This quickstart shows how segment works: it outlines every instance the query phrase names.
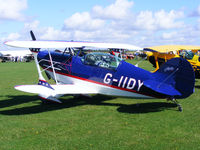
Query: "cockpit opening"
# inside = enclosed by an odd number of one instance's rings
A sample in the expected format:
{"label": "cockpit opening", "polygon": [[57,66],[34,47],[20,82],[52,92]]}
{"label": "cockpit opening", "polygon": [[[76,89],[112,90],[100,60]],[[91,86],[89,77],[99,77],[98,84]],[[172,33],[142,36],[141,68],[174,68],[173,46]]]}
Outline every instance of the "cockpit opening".
{"label": "cockpit opening", "polygon": [[84,56],[82,60],[83,62],[84,63],[88,65],[96,66],[104,68],[112,69],[116,69],[117,68],[119,64],[122,59],[118,57],[111,55],[107,53],[100,53],[96,52],[94,53],[90,53]]}

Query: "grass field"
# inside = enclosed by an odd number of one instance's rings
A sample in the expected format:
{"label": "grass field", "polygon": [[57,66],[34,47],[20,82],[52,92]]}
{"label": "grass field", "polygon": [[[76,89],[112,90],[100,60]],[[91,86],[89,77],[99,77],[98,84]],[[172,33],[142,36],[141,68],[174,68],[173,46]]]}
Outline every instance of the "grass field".
{"label": "grass field", "polygon": [[[12,150],[51,149],[60,150],[64,149],[81,150],[93,149],[106,150],[122,150],[173,150],[195,150],[200,149],[200,80],[196,79],[195,93],[188,98],[179,101],[183,108],[183,112],[179,112],[174,104],[169,103],[165,100],[152,99],[148,100],[141,100],[126,98],[118,98],[99,95],[95,95],[90,99],[76,99],[71,96],[62,97],[63,104],[42,104],[37,95],[25,93],[14,90],[13,86],[20,84],[36,84],[38,79],[35,65],[32,61],[31,63],[0,63],[0,150]],[[143,61],[139,66],[150,70],[151,66],[147,61]]]}

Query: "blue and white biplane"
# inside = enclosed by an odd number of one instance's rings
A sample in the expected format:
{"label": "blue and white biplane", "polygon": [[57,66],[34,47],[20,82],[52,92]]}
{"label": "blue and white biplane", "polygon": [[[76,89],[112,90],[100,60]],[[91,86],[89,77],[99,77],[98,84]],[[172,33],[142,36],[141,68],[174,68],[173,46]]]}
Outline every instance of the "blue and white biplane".
{"label": "blue and white biplane", "polygon": [[[111,95],[146,99],[147,98],[155,98],[171,100],[176,103],[180,111],[182,111],[182,107],[177,103],[176,99],[182,99],[191,95],[194,91],[195,75],[192,67],[188,61],[182,58],[175,58],[170,60],[164,64],[154,73],[145,70],[126,62],[120,58],[107,53],[91,52],[83,56],[79,56],[81,50],[86,47],[105,48],[133,49],[138,50],[139,48],[132,45],[124,44],[103,43],[81,42],[51,41],[37,41],[31,30],[32,41],[11,41],[5,42],[6,45],[16,47],[30,48],[34,56],[39,76],[39,81],[37,85],[21,85],[15,86],[15,89],[26,92],[38,94],[42,99],[59,103],[62,103],[58,98],[64,95],[97,94]],[[66,48],[69,53],[51,51],[47,50],[42,51],[41,48]],[[50,85],[45,79],[42,74],[42,71],[45,71],[48,77],[53,79],[56,83],[54,85]],[[73,48],[78,49],[78,53],[74,54]]]}

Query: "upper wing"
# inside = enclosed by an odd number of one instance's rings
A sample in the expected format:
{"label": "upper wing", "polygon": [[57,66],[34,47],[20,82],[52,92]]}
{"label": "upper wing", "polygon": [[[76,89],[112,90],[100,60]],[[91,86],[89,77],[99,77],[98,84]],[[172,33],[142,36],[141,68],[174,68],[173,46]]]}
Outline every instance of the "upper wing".
{"label": "upper wing", "polygon": [[86,47],[103,48],[107,48],[120,49],[137,50],[142,50],[142,48],[129,44],[110,43],[106,43],[90,42],[84,42],[66,41],[9,41],[4,43],[6,44],[6,45],[14,47],[27,48],[63,48],[70,47],[81,48]]}

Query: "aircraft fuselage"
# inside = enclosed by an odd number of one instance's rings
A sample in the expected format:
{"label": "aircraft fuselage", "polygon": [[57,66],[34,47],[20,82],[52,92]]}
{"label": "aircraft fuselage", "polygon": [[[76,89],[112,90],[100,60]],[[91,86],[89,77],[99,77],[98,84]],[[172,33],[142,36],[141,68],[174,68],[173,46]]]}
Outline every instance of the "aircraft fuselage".
{"label": "aircraft fuselage", "polygon": [[[109,95],[124,96],[140,98],[150,98],[155,97],[160,98],[164,98],[165,96],[150,89],[149,89],[143,85],[143,81],[152,78],[152,73],[140,68],[136,67],[133,65],[124,61],[124,60],[120,61],[116,68],[111,68],[87,64],[84,61],[83,57],[76,56],[72,56],[65,54],[55,52],[51,52],[51,55],[57,81],[63,84],[84,84],[90,86],[93,88],[97,88],[98,92],[104,94]],[[38,53],[38,59],[39,63],[42,68],[47,70],[48,74],[55,80],[54,74],[51,65],[48,51],[42,51]]]}

